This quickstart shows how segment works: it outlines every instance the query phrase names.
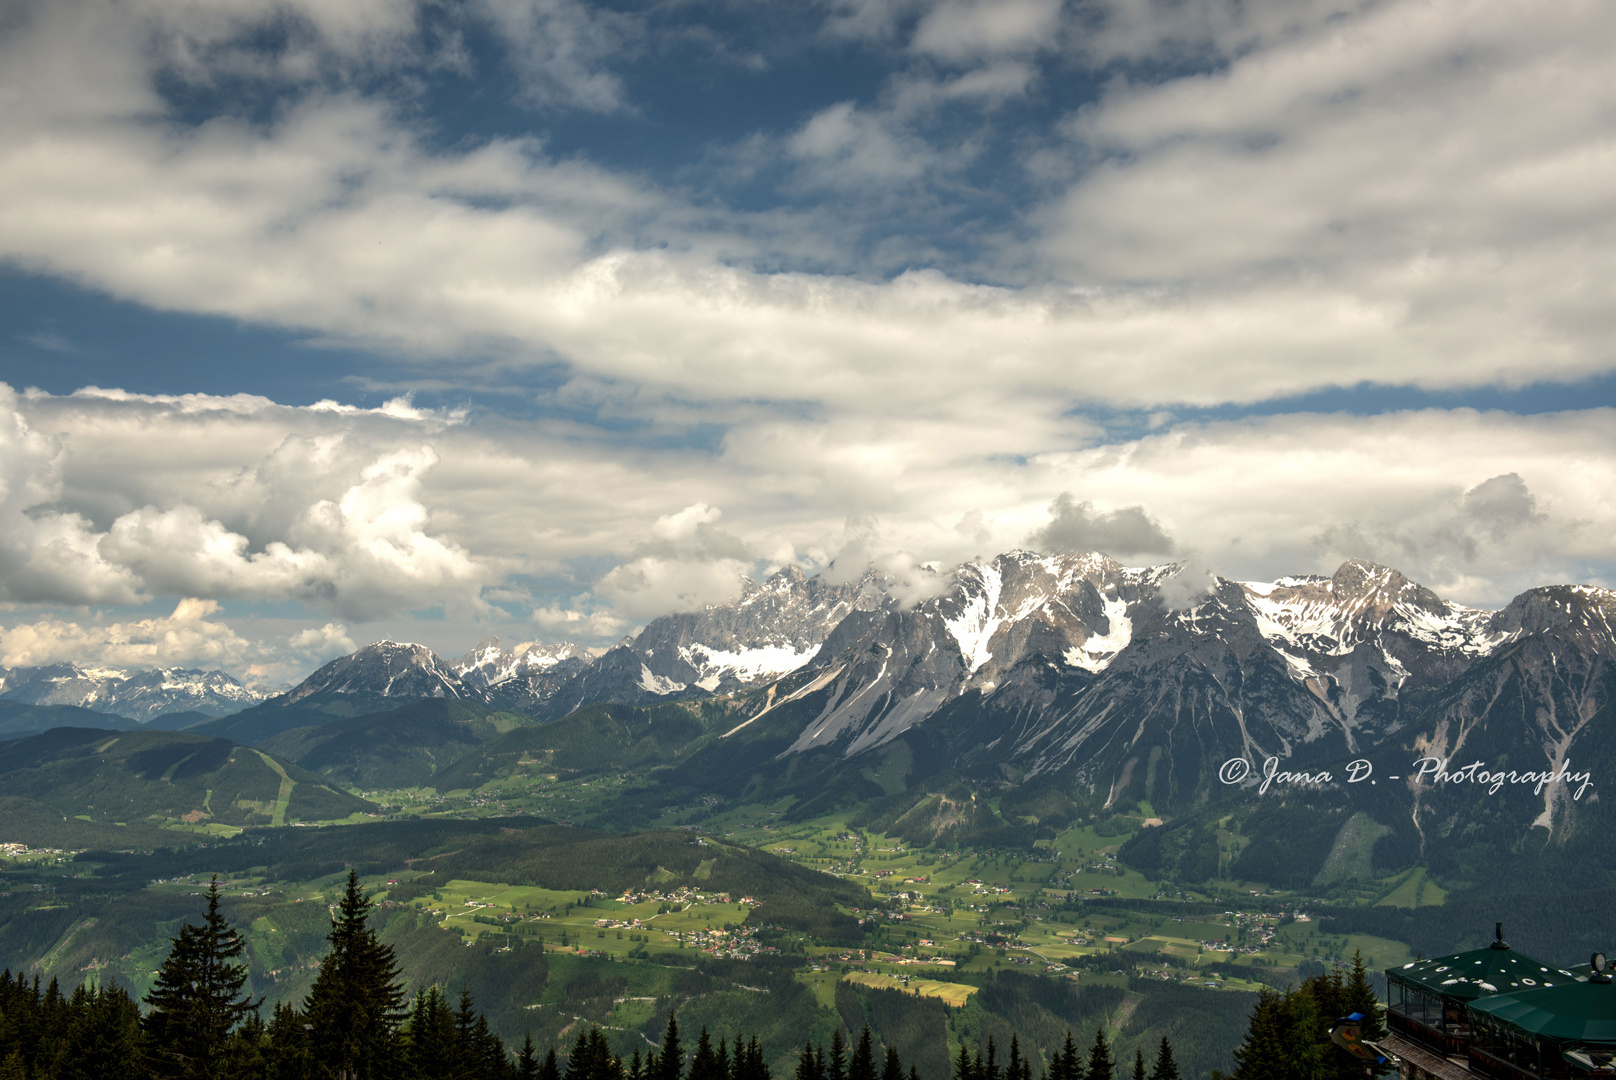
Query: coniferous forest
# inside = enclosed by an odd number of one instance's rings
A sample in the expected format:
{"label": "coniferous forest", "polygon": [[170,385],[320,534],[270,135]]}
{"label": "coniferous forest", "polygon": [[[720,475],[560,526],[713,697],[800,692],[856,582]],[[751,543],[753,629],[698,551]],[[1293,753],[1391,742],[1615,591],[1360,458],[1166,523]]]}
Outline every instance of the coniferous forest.
{"label": "coniferous forest", "polygon": [[[82,984],[65,997],[55,979],[45,986],[8,970],[0,978],[0,1080],[90,1080],[114,1075],[155,1080],[326,1080],[771,1080],[771,1070],[758,1037],[712,1040],[704,1026],[692,1047],[682,1041],[677,1016],[670,1012],[660,1045],[624,1057],[614,1052],[598,1024],[582,1025],[568,1047],[537,1049],[529,1035],[518,1048],[499,1038],[464,987],[455,999],[437,984],[407,992],[394,952],[369,925],[372,904],[352,871],[333,914],[319,973],[301,1007],[282,1001],[265,1018],[248,992],[243,938],[220,912],[218,881],[209,884],[203,921],[181,927],[142,1005],[118,986]],[[803,1044],[792,1080],[1034,1080],[1034,1060],[1013,1032],[1003,1057],[993,1034],[972,1052],[963,1041],[949,1077],[927,1077],[893,1045],[879,1045],[867,1024],[851,1046],[838,1026],[827,1043]],[[1269,1058],[1291,1051],[1315,1018],[1369,990],[1360,964],[1349,984],[1338,976],[1314,978],[1293,994],[1263,995],[1236,1078],[1268,1077]],[[1142,1050],[1136,1053],[1131,1072],[1118,1067],[1102,1026],[1084,1055],[1070,1032],[1036,1072],[1042,1080],[1180,1080],[1170,1040],[1163,1036],[1148,1072]],[[1319,1071],[1318,1080],[1334,1080],[1335,1072]]]}

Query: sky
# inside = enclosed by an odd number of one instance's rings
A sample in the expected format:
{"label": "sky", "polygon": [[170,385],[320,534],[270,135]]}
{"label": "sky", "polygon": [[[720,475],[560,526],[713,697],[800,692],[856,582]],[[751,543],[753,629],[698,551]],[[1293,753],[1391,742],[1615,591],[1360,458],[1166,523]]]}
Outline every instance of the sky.
{"label": "sky", "polygon": [[1236,580],[1330,572],[1348,557],[1389,564],[1454,601],[1490,609],[1539,584],[1616,585],[1616,7],[1596,0],[648,0],[13,0],[0,6],[0,663],[214,667],[269,686],[296,681],[320,663],[381,637],[418,641],[454,657],[484,638],[607,646],[658,615],[731,600],[752,579],[792,566],[841,577],[875,565],[919,597],[952,565],[1016,548],[1104,551],[1130,566],[1184,560]]}

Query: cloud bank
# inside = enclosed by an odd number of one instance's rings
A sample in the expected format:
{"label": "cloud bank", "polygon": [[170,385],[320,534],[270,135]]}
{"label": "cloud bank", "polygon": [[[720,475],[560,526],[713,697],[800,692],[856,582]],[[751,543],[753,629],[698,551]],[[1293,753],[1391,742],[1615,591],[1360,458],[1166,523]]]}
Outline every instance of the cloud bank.
{"label": "cloud bank", "polygon": [[[1487,605],[1546,580],[1612,581],[1613,412],[1600,404],[1550,415],[1409,406],[1361,416],[1293,402],[1368,383],[1414,394],[1609,377],[1616,320],[1604,283],[1616,278],[1615,12],[1593,1],[1538,8],[1473,0],[1291,3],[834,0],[793,15],[808,22],[726,38],[706,5],[624,12],[573,0],[484,0],[454,12],[416,2],[38,3],[7,15],[0,61],[0,262],[161,312],[220,317],[385,356],[393,383],[505,393],[519,408],[293,406],[258,395],[0,392],[0,586],[8,656],[222,655],[239,665],[314,655],[391,628],[467,637],[493,627],[606,641],[658,613],[720,601],[771,568],[886,565],[923,593],[937,566],[1016,545],[1100,549],[1130,560],[1188,559],[1232,577],[1327,569],[1346,556],[1387,561],[1456,599]],[[750,79],[792,62],[791,36],[887,65],[832,99],[793,103],[667,170],[556,146],[568,120],[649,125],[655,103],[635,76],[673,42],[697,43]],[[453,131],[443,86],[531,118],[526,128]]]}

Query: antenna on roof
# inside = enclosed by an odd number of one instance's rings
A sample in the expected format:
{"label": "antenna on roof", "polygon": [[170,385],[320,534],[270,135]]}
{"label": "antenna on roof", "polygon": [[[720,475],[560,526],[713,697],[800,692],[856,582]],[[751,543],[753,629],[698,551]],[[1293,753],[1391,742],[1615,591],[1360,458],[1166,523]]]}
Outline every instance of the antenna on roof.
{"label": "antenna on roof", "polygon": [[1491,943],[1490,948],[1503,950],[1510,948],[1503,938],[1502,925],[1501,921],[1495,924],[1495,940]]}

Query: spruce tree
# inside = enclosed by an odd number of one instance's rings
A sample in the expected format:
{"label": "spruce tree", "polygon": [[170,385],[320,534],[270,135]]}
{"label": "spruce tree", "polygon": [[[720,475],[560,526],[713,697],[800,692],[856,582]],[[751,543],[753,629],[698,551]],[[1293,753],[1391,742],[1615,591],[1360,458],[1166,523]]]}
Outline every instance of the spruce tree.
{"label": "spruce tree", "polygon": [[1085,1080],[1113,1080],[1114,1065],[1109,1044],[1106,1039],[1103,1027],[1097,1027],[1094,1041],[1089,1054],[1087,1069],[1084,1075]]}
{"label": "spruce tree", "polygon": [[1344,988],[1344,1015],[1354,1012],[1361,1013],[1364,1018],[1360,1024],[1361,1035],[1366,1040],[1377,1041],[1385,1037],[1386,1029],[1380,1009],[1378,997],[1370,980],[1361,950],[1355,950],[1352,966]]}
{"label": "spruce tree", "polygon": [[[1322,1014],[1313,987],[1305,982],[1301,987],[1283,996],[1280,1012],[1282,1023],[1282,1045],[1288,1061],[1287,1080],[1326,1080],[1327,1062],[1339,1062],[1340,1058],[1352,1059],[1344,1054],[1337,1056],[1335,1047],[1328,1041],[1327,1028],[1334,1016],[1327,1017]],[[1339,986],[1339,978],[1334,981],[1322,980],[1332,995]]]}
{"label": "spruce tree", "polygon": [[860,1039],[853,1053],[849,1067],[848,1080],[877,1080],[875,1066],[872,1036],[868,1023],[863,1029]]}
{"label": "spruce tree", "polygon": [[541,1065],[539,1071],[539,1080],[560,1080],[560,1072],[555,1049],[552,1045],[548,1050],[544,1061]]}
{"label": "spruce tree", "polygon": [[1072,1032],[1068,1028],[1062,1048],[1056,1055],[1056,1060],[1052,1061],[1048,1080],[1078,1080],[1082,1073],[1080,1055],[1076,1048]]}
{"label": "spruce tree", "polygon": [[289,1002],[281,1002],[275,1006],[266,1031],[268,1073],[273,1080],[302,1080],[313,1075],[314,1067],[303,1014]]}
{"label": "spruce tree", "polygon": [[455,1017],[439,989],[435,985],[417,992],[405,1027],[411,1071],[419,1077],[450,1077],[460,1071],[462,1058],[456,1037]]}
{"label": "spruce tree", "polygon": [[895,1046],[888,1045],[885,1052],[884,1065],[881,1075],[881,1080],[904,1080],[904,1075],[899,1055]]}
{"label": "spruce tree", "polygon": [[1235,1069],[1233,1080],[1289,1080],[1291,1073],[1285,1042],[1287,1027],[1283,1000],[1279,994],[1267,987],[1260,991],[1245,1038],[1234,1051]]}
{"label": "spruce tree", "polygon": [[247,979],[247,965],[235,963],[245,944],[219,911],[218,879],[214,877],[207,892],[207,911],[201,925],[184,925],[172,941],[170,953],[160,967],[154,987],[145,999],[151,1010],[146,1020],[153,1067],[158,1076],[202,1080],[223,1074],[225,1047],[231,1031],[257,1005],[242,991]]}
{"label": "spruce tree", "polygon": [[51,1073],[53,1080],[98,1080],[127,1074],[142,1057],[141,1017],[138,1005],[120,988],[80,988],[73,996],[70,1021],[60,1046],[55,1067]]}
{"label": "spruce tree", "polygon": [[[770,1071],[759,1039],[755,1034],[746,1045],[744,1055],[738,1052],[734,1073],[734,1080],[770,1080]],[[737,1048],[741,1044],[737,1038]]]}
{"label": "spruce tree", "polygon": [[976,1080],[976,1071],[967,1048],[962,1039],[955,1064],[953,1080]]}
{"label": "spruce tree", "polygon": [[846,1052],[839,1025],[833,1032],[831,1046],[825,1062],[824,1073],[826,1080],[848,1080]]}
{"label": "spruce tree", "polygon": [[1146,1080],[1146,1076],[1142,1049],[1136,1047],[1136,1058],[1133,1073],[1133,1080]]}
{"label": "spruce tree", "polygon": [[586,1080],[589,1072],[589,1051],[588,1032],[581,1028],[567,1057],[567,1064],[562,1080]]}
{"label": "spruce tree", "polygon": [[802,1051],[799,1057],[795,1073],[795,1080],[821,1080],[821,1074],[819,1070],[814,1050],[810,1043],[805,1043]]}
{"label": "spruce tree", "polygon": [[352,869],[328,938],[330,946],[303,1009],[311,1028],[309,1041],[315,1060],[341,1080],[385,1080],[398,1072],[396,1033],[405,1014],[401,1011],[405,998],[393,949],[382,944],[367,922],[373,904],[360,888],[357,872]]}
{"label": "spruce tree", "polygon": [[712,1046],[709,1034],[705,1026],[700,1029],[697,1046],[692,1056],[687,1080],[726,1080],[718,1073],[718,1058]]}
{"label": "spruce tree", "polygon": [[1165,1034],[1161,1040],[1156,1061],[1149,1080],[1181,1080],[1180,1074],[1172,1053],[1171,1045]]}
{"label": "spruce tree", "polygon": [[676,1015],[676,1011],[670,1010],[668,1022],[654,1068],[647,1069],[650,1080],[682,1080],[682,1051],[680,1046]]}
{"label": "spruce tree", "polygon": [[[539,1065],[532,1042],[531,1033],[527,1033],[524,1037],[523,1045],[517,1059],[517,1080],[538,1080]],[[636,1051],[635,1059],[636,1071],[639,1063],[638,1051]],[[636,1074],[631,1080],[641,1080]]]}

